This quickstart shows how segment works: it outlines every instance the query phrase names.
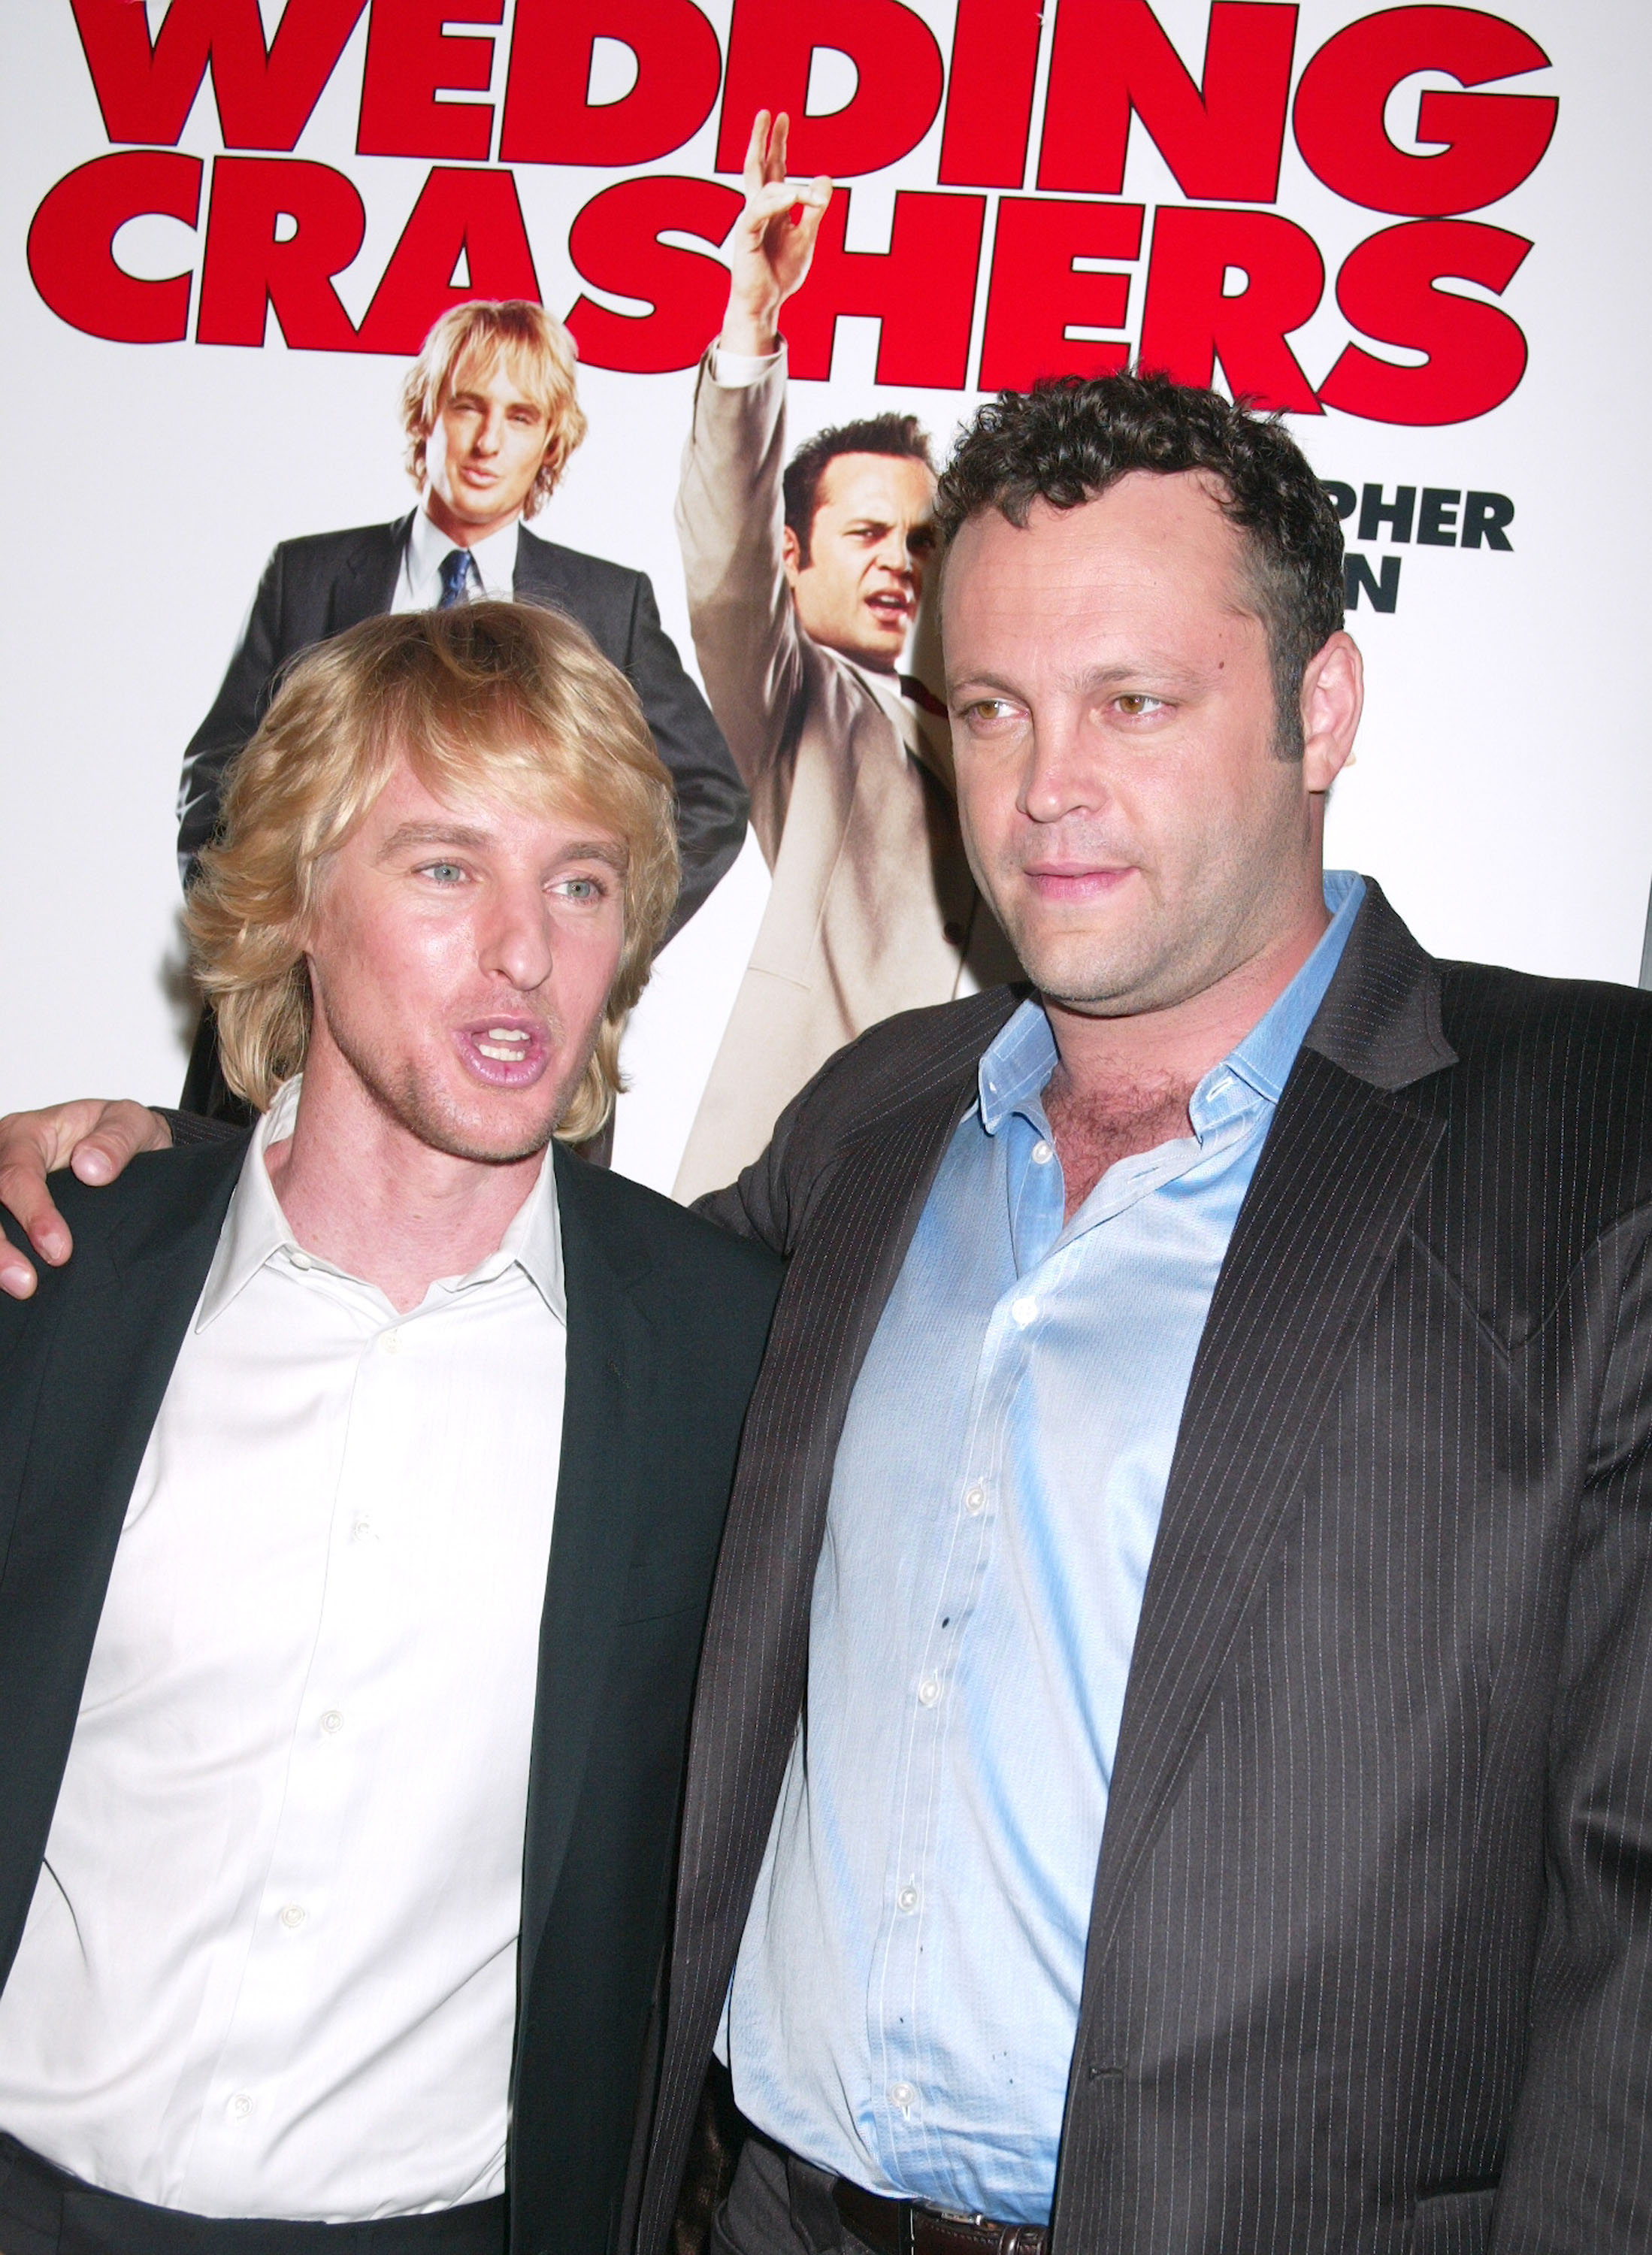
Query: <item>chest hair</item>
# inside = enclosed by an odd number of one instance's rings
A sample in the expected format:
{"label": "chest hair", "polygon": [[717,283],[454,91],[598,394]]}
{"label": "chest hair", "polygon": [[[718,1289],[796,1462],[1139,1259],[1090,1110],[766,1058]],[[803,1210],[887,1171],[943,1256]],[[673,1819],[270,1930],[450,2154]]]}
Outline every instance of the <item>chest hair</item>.
{"label": "chest hair", "polygon": [[1107,1170],[1120,1161],[1192,1133],[1188,1105],[1197,1082],[1170,1072],[1076,1091],[1059,1069],[1044,1092],[1045,1109],[1063,1170],[1065,1196],[1065,1219],[1070,1219]]}

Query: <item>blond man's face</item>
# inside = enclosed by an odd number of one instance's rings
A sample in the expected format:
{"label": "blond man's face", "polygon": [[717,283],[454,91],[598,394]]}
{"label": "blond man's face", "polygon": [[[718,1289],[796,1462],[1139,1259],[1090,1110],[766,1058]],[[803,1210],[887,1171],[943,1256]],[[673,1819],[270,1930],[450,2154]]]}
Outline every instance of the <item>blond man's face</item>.
{"label": "blond man's face", "polygon": [[384,1116],[418,1143],[458,1157],[500,1163],[542,1149],[577,1089],[600,1029],[623,952],[625,842],[585,811],[532,809],[483,790],[449,799],[434,795],[404,761],[324,874],[305,948],[315,1006],[310,1064],[326,1049],[329,1065],[347,1067]]}
{"label": "blond man's face", "polygon": [[552,419],[543,402],[530,393],[502,353],[489,364],[475,357],[460,362],[439,397],[435,418],[425,440],[425,505],[434,523],[462,546],[511,523],[524,512],[553,437]]}

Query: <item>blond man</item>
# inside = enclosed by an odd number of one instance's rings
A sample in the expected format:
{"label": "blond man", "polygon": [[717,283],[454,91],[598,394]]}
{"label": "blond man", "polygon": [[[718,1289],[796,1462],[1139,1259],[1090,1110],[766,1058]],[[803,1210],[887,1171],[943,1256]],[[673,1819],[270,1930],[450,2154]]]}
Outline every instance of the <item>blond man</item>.
{"label": "blond man", "polygon": [[294,666],[235,772],[187,910],[201,981],[216,1000],[227,1076],[259,1124],[134,1166],[107,1197],[62,1184],[82,1254],[27,1306],[0,1303],[0,2246],[140,2255],[501,2255],[504,2244],[601,2254],[615,2244],[660,1956],[690,1690],[742,1412],[767,1327],[778,1264],[640,1187],[567,1156],[611,1105],[620,1031],[670,913],[676,874],[670,786],[632,690],[579,628],[546,612],[492,602],[363,622]]}
{"label": "blond man", "polygon": [[[186,751],[179,794],[179,862],[186,884],[217,822],[225,769],[258,726],[285,664],[313,644],[370,616],[447,606],[482,596],[531,601],[575,618],[631,682],[676,794],[682,883],[668,934],[692,916],[735,858],[744,837],[748,797],[717,724],[664,629],[647,575],[540,538],[526,524],[550,498],[587,428],[576,390],[574,344],[563,325],[537,303],[476,301],[454,307],[437,323],[404,382],[401,402],[408,471],[419,496],[414,510],[393,523],[281,542],[272,552],[216,700]],[[223,1108],[208,1020],[191,1069],[186,1099],[202,1111]]]}

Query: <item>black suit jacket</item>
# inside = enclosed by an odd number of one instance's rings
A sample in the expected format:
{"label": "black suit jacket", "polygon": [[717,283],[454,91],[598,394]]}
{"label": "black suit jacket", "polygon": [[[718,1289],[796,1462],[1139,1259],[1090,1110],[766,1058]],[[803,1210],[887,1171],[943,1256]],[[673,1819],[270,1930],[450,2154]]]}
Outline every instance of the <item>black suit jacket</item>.
{"label": "black suit jacket", "polygon": [[[1652,998],[1427,958],[1373,887],[1285,1091],[1225,1261],[1191,1380],[1134,1652],[1095,1890],[1052,2218],[1057,2255],[1563,2255],[1652,2247]],[[952,1130],[974,1100],[977,1061],[1016,1000],[1002,990],[878,1027],[831,1064],[784,1117],[770,1153],[709,1207],[791,1259],[750,1416],[714,1598],[692,1739],[666,2035],[639,2245],[661,2250],[691,2121],[803,1698],[810,1601],[837,1440],[856,1374]]]}
{"label": "black suit jacket", "polygon": [[[556,1167],[568,1311],[566,1421],[544,1618],[529,1800],[508,2189],[517,2255],[606,2255],[615,2241],[667,1911],[691,1687],[742,1416],[770,1316],[778,1264],[643,1188],[557,1152]],[[62,1175],[54,1191],[76,1235],[76,1255],[25,1306],[0,1298],[0,1983],[11,1967],[38,1879],[120,1530],[143,1451],[211,1261],[247,1140],[239,1135],[136,1161],[116,1185],[94,1193]]]}
{"label": "black suit jacket", "polygon": [[[720,729],[662,627],[651,585],[644,574],[542,539],[520,526],[514,585],[517,598],[561,611],[577,621],[632,683],[677,793],[683,881],[671,931],[690,917],[736,858],[745,834],[748,797]],[[179,799],[180,869],[186,882],[195,856],[214,834],[225,767],[255,733],[288,662],[319,642],[390,608],[411,522],[411,515],[396,523],[295,539],[278,544],[265,567],[247,626],[216,699],[186,751]]]}

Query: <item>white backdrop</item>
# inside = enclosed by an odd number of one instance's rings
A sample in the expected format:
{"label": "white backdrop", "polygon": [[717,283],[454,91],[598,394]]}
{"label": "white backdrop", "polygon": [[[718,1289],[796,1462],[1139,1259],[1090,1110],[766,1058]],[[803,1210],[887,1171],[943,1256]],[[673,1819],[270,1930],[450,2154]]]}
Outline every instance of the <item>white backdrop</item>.
{"label": "white backdrop", "polygon": [[[395,413],[400,361],[285,348],[273,320],[264,348],[107,343],[67,326],[38,297],[24,258],[30,219],[54,181],[109,147],[67,0],[11,0],[0,29],[0,279],[10,369],[0,717],[1,1107],[89,1091],[175,1096],[190,1022],[180,967],[173,804],[181,749],[210,702],[270,546],[281,537],[389,518],[409,506]],[[1644,110],[1652,21],[1634,0],[1509,0],[1506,13],[1553,61],[1508,89],[1559,97],[1556,137],[1531,178],[1475,220],[1529,237],[1534,246],[1500,301],[1526,334],[1530,364],[1514,396],[1485,417],[1439,428],[1402,428],[1331,411],[1291,421],[1321,475],[1348,483],[1491,490],[1513,499],[1512,552],[1363,542],[1374,572],[1389,552],[1403,558],[1399,600],[1388,615],[1361,604],[1348,622],[1367,653],[1371,700],[1357,764],[1336,790],[1330,858],[1374,873],[1431,949],[1561,975],[1635,980],[1652,873],[1652,777],[1642,684],[1652,467],[1642,407],[1652,182]],[[760,914],[767,877],[750,843],[729,879],[663,959],[632,1029],[618,1163],[667,1187]],[[580,382],[592,432],[538,530],[650,573],[667,627],[692,663],[670,511],[692,376],[629,376],[587,367]],[[356,180],[369,212],[367,240],[340,293],[360,317],[428,165],[353,153],[366,23],[362,20],[297,147]],[[978,395],[874,385],[875,323],[840,323],[832,383],[794,385],[793,435],[877,405],[912,404],[943,443]],[[545,302],[566,313],[582,287],[565,249],[571,217],[613,175],[521,165],[517,175]],[[1318,241],[1331,278],[1348,249],[1393,221],[1341,200],[1310,173],[1288,133],[1277,205]],[[850,248],[884,248],[895,187],[935,187],[939,125],[896,167],[854,185]],[[195,256],[192,232],[173,220],[142,219],[122,232],[118,256],[137,275],[174,274]],[[1353,334],[1328,283],[1321,309],[1290,341],[1316,385]],[[1149,207],[1185,199],[1137,123],[1124,192]],[[1199,76],[1210,0],[1161,0],[1156,14]],[[1340,0],[1304,0],[1295,67],[1363,10]],[[650,170],[711,176],[717,114],[692,142]],[[216,109],[203,91],[179,146],[207,158],[221,147]],[[1396,139],[1416,129],[1417,86],[1452,83],[1438,72],[1401,88],[1388,113]],[[917,0],[946,51],[953,0]],[[502,87],[514,0],[506,0],[494,73]],[[729,0],[703,0],[722,39]],[[1139,333],[1140,268],[1128,325]]]}

